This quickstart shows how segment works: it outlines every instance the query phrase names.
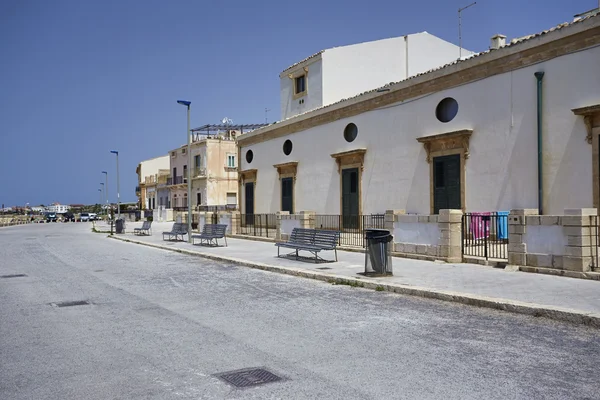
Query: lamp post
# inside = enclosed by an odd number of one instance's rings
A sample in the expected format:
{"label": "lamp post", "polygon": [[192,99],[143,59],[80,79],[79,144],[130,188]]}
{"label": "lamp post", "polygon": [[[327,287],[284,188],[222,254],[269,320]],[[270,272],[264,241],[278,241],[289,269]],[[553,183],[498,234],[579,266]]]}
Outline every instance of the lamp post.
{"label": "lamp post", "polygon": [[177,103],[183,105],[187,107],[187,149],[186,151],[188,156],[187,171],[187,202],[188,216],[187,220],[188,230],[188,242],[192,243],[191,233],[192,231],[192,212],[191,187],[192,184],[191,179],[191,143],[190,120],[190,109],[191,103],[190,101],[178,100]]}
{"label": "lamp post", "polygon": [[[107,207],[109,203],[108,188],[108,172],[106,171],[102,171],[102,175],[103,173],[105,176],[105,195],[106,201]],[[107,213],[108,216],[108,207],[106,211]]]}
{"label": "lamp post", "polygon": [[98,190],[100,197],[100,204],[102,203],[102,199],[103,197],[102,193],[102,189],[99,188]]}
{"label": "lamp post", "polygon": [[119,220],[121,216],[120,213],[120,196],[119,177],[119,152],[114,150],[110,150],[111,153],[116,155],[117,181],[117,198],[118,214],[118,218]]}
{"label": "lamp post", "polygon": [[105,195],[105,184],[101,182],[100,184],[101,186],[102,196],[99,204],[100,206],[101,207],[102,207],[102,203],[104,199]]}

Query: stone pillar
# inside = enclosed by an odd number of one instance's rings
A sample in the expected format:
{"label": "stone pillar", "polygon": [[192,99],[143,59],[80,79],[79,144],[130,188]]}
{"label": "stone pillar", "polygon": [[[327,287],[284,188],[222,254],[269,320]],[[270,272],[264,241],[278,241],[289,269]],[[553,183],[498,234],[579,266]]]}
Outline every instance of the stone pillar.
{"label": "stone pillar", "polygon": [[405,210],[387,210],[385,211],[384,224],[384,229],[388,230],[393,233],[394,229],[394,222],[397,220],[396,215],[401,215],[405,214]]}
{"label": "stone pillar", "polygon": [[302,211],[298,214],[300,214],[300,227],[303,228],[310,229],[314,229],[315,227],[315,220],[316,212],[312,211]]}
{"label": "stone pillar", "polygon": [[289,211],[279,211],[277,212],[276,213],[276,234],[275,239],[278,241],[288,240],[287,234],[282,235],[281,228],[281,224],[282,216],[290,216]]}
{"label": "stone pillar", "polygon": [[461,245],[462,237],[462,231],[461,226],[463,213],[462,210],[445,209],[439,211],[438,222],[438,227],[440,231],[440,238],[438,252],[440,259],[450,263],[458,263],[462,262],[462,249]]}
{"label": "stone pillar", "polygon": [[538,209],[516,209],[510,211],[508,218],[508,222],[509,236],[507,249],[508,255],[508,265],[523,266],[527,265],[527,246],[524,240],[524,235],[527,229],[526,222],[527,216],[538,216]]}
{"label": "stone pillar", "polygon": [[231,233],[232,235],[236,235],[240,233],[241,215],[239,211],[232,211],[231,214]]}
{"label": "stone pillar", "polygon": [[567,240],[567,244],[564,249],[563,264],[563,269],[572,271],[589,272],[593,263],[592,257],[596,257],[597,253],[597,237],[596,239],[597,230],[596,226],[598,217],[596,208],[586,208],[582,209],[565,209],[563,218],[562,219],[563,231]]}

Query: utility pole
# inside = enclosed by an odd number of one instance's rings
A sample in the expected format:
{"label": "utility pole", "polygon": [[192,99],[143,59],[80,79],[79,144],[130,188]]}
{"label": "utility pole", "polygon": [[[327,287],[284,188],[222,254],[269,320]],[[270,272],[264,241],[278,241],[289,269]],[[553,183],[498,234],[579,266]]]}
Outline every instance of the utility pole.
{"label": "utility pole", "polygon": [[459,31],[459,61],[462,56],[462,26],[461,15],[462,11],[475,5],[477,3],[475,2],[472,3],[462,8],[459,8],[458,11]]}

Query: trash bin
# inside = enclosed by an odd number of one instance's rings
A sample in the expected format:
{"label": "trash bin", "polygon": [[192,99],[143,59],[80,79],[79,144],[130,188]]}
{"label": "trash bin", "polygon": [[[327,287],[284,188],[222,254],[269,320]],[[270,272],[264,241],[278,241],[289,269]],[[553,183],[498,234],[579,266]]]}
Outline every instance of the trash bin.
{"label": "trash bin", "polygon": [[393,238],[389,230],[381,229],[367,229],[365,232],[366,245],[365,256],[365,275],[376,276],[381,276],[392,275],[392,262],[390,244]]}
{"label": "trash bin", "polygon": [[123,234],[125,229],[125,220],[122,218],[116,220],[116,233],[119,234]]}

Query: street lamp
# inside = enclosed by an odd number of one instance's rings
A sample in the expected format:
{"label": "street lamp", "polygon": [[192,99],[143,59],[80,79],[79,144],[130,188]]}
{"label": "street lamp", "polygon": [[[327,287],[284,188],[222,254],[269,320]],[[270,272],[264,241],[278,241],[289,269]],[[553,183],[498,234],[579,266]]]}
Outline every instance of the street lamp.
{"label": "street lamp", "polygon": [[102,201],[102,189],[99,188],[98,190],[100,197],[100,205]]}
{"label": "street lamp", "polygon": [[104,199],[105,195],[105,184],[101,182],[100,184],[101,186],[103,196],[102,197],[99,204],[100,204],[100,207],[102,207],[102,203]]}
{"label": "street lamp", "polygon": [[116,155],[117,180],[117,196],[118,214],[118,219],[120,219],[120,196],[119,177],[119,152],[114,150],[112,150],[109,152]]}
{"label": "street lamp", "polygon": [[[102,174],[105,174],[105,191],[106,203],[108,207],[109,201],[108,190],[108,172],[106,171],[102,171]],[[106,213],[107,211],[107,216],[109,211],[108,208],[107,208]]]}
{"label": "street lamp", "polygon": [[188,215],[187,221],[188,227],[188,242],[192,243],[192,239],[191,235],[192,229],[192,212],[191,185],[192,185],[191,178],[191,165],[192,167],[191,158],[191,143],[190,120],[190,109],[191,103],[190,101],[178,100],[177,103],[183,105],[187,107],[187,153],[188,157],[187,170],[187,195],[188,205],[187,203]]}

